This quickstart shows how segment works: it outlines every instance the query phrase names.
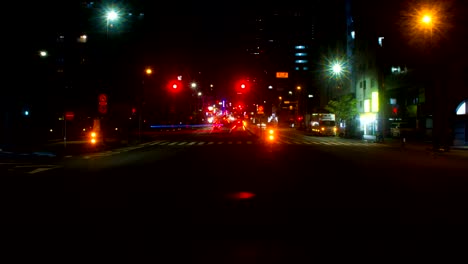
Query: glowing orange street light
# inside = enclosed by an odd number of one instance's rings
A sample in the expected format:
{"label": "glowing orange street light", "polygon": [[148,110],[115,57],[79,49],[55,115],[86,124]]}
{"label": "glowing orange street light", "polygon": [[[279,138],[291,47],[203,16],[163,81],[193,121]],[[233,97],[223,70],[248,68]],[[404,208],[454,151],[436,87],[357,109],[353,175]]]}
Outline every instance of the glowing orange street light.
{"label": "glowing orange street light", "polygon": [[424,15],[422,19],[421,18],[422,23],[426,24],[430,24],[432,20],[430,15]]}
{"label": "glowing orange street light", "polygon": [[417,3],[413,2],[408,5],[407,11],[403,11],[402,29],[403,34],[407,35],[409,41],[414,44],[421,44],[429,40],[430,46],[434,45],[436,41],[440,40],[442,34],[447,34],[448,30],[452,27],[451,22],[451,13],[448,9],[449,5],[446,1],[433,1],[430,3],[425,2]]}

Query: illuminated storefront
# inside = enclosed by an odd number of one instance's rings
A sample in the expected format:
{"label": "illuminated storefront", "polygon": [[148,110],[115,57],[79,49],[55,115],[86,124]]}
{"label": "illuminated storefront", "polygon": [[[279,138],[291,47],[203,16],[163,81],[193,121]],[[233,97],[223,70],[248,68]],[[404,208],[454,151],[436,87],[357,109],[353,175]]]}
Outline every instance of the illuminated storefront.
{"label": "illuminated storefront", "polygon": [[375,135],[378,131],[379,125],[379,96],[378,92],[371,92],[371,99],[364,99],[363,104],[364,111],[360,113],[359,119],[360,123],[360,129],[364,135]]}

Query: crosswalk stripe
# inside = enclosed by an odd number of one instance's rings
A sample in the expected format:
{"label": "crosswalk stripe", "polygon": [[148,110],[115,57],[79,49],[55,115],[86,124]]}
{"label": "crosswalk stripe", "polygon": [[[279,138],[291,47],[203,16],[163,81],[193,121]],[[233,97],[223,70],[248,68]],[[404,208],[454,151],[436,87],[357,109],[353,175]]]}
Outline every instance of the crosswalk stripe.
{"label": "crosswalk stripe", "polygon": [[[163,145],[168,146],[191,146],[195,145],[199,146],[206,145],[212,145],[216,144],[219,145],[226,144],[230,145],[235,144],[239,145],[244,144],[262,144],[261,142],[253,141],[245,141],[240,140],[236,141],[194,141],[190,142],[184,141],[157,141],[150,144],[143,144],[138,146],[134,146],[118,149],[111,151],[107,151],[99,153],[94,153],[89,155],[83,156],[84,159],[88,159],[104,157],[113,155],[125,152],[131,150],[139,149],[145,146]],[[383,144],[375,144],[367,142],[341,142],[319,141],[310,141],[306,140],[300,141],[280,139],[276,141],[277,144],[294,145],[305,145],[309,146],[313,145],[320,146],[328,146],[351,147],[359,147],[363,152],[365,148],[369,148],[390,147],[389,145]],[[42,169],[38,169],[38,170],[31,173],[34,173],[42,171]]]}

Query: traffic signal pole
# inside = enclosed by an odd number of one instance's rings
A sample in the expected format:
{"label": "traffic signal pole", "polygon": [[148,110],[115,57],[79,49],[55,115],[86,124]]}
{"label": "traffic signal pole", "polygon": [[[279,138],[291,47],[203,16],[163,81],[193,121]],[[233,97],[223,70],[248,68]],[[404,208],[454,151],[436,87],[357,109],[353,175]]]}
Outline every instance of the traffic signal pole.
{"label": "traffic signal pole", "polygon": [[64,148],[66,148],[67,135],[66,118],[65,113],[63,114],[64,128]]}

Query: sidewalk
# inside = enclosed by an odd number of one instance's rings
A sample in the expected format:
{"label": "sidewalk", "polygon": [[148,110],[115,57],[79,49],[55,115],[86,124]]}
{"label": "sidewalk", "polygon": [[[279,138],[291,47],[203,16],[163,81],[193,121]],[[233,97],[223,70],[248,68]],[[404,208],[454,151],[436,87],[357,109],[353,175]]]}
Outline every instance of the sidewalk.
{"label": "sidewalk", "polygon": [[[432,149],[433,147],[432,142],[430,141],[424,141],[409,139],[407,139],[406,142],[405,146],[420,147],[424,148],[424,149],[428,148]],[[384,144],[389,144],[401,146],[401,142],[400,139],[388,137],[384,139]],[[460,146],[450,146],[450,149],[457,150],[468,150],[468,145],[464,146],[462,145],[458,145]],[[369,142],[376,142],[376,137],[374,136],[368,135],[364,135],[364,136],[363,140],[367,140]]]}

